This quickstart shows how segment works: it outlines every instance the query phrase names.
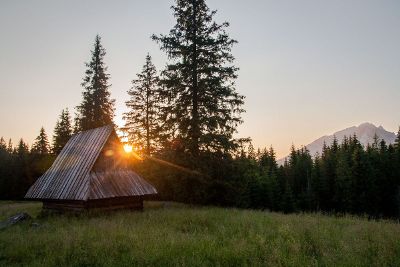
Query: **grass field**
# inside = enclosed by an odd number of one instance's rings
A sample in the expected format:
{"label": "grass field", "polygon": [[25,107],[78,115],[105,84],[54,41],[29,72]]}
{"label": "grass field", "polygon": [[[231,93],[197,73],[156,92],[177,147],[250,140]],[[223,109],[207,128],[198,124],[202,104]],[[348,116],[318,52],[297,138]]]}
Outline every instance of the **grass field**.
{"label": "grass field", "polygon": [[17,202],[0,202],[0,221],[20,211],[27,211],[41,226],[32,228],[31,222],[25,222],[0,231],[0,266],[400,266],[400,224],[388,221],[372,221],[351,217],[331,217],[318,214],[308,214],[286,215],[268,212],[208,207],[193,207],[177,204],[151,202],[145,203],[145,212],[136,212],[124,211],[106,214],[94,214],[77,217],[55,216],[44,218],[37,218],[41,208],[41,203]]}

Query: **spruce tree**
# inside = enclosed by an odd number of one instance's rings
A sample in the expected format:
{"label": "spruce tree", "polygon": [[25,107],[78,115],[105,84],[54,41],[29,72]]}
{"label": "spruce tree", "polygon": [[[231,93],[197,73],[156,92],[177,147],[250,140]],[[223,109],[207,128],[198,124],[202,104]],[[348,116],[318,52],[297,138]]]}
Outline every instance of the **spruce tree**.
{"label": "spruce tree", "polygon": [[172,8],[176,24],[167,35],[151,36],[160,46],[161,50],[165,51],[170,61],[163,72],[162,82],[165,87],[168,100],[168,107],[166,111],[169,115],[168,119],[178,133],[178,138],[184,147],[192,156],[196,157],[200,151],[211,151],[228,152],[237,148],[237,143],[233,138],[237,125],[242,122],[240,115],[243,111],[242,106],[244,102],[244,97],[238,94],[235,89],[235,81],[238,69],[233,64],[234,58],[230,51],[236,41],[230,38],[225,30],[230,24],[226,22],[218,24],[214,21],[215,11],[211,11],[204,0],[177,0]]}
{"label": "spruce tree", "polygon": [[276,174],[278,166],[277,165],[275,152],[272,146],[271,146],[268,151],[265,147],[263,150],[260,154],[259,159],[259,164],[262,172],[266,172],[270,177],[274,172]]}
{"label": "spruce tree", "polygon": [[62,111],[57,122],[54,130],[53,141],[53,145],[52,149],[54,154],[59,154],[72,135],[72,131],[73,133],[71,118],[67,107],[66,109]]}
{"label": "spruce tree", "polygon": [[0,149],[1,153],[6,153],[7,151],[7,146],[5,141],[3,137],[1,137],[0,140]]}
{"label": "spruce tree", "polygon": [[[27,144],[21,138],[15,150],[16,156],[13,163],[14,167],[13,181],[11,181],[11,186],[13,194],[12,198],[22,198],[31,183],[32,179],[30,172],[29,159],[29,149]],[[40,134],[36,140],[40,139],[46,140],[47,137],[42,127]],[[47,143],[47,147],[40,148],[40,145],[36,148],[34,144],[33,153],[40,152],[36,149],[43,149],[48,151],[48,141]],[[34,142],[39,144],[44,144],[46,142]]]}
{"label": "spruce tree", "polygon": [[77,112],[77,116],[75,120],[75,131],[82,131],[106,125],[113,124],[114,110],[114,100],[111,98],[109,90],[110,84],[108,83],[109,77],[104,61],[104,57],[106,52],[101,43],[101,39],[98,34],[95,39],[94,49],[91,52],[92,56],[90,62],[86,64],[87,69],[81,85],[84,89],[83,94],[83,99],[80,105],[76,107]]}
{"label": "spruce tree", "polygon": [[[39,134],[36,138],[31,150],[32,153],[41,155],[45,155],[49,154],[50,150],[50,148],[48,138],[43,127],[42,127]],[[18,149],[19,152],[20,150],[21,148],[22,150],[23,143],[21,139]]]}
{"label": "spruce tree", "polygon": [[248,159],[255,161],[256,159],[256,153],[253,145],[251,144],[253,143],[250,143],[247,149],[247,155]]}
{"label": "spruce tree", "polygon": [[2,136],[0,139],[0,199],[4,199],[7,189],[7,180],[10,179],[7,174],[7,170],[11,167],[6,165],[8,165],[9,154],[7,151],[7,147],[6,143],[3,138]]}
{"label": "spruce tree", "polygon": [[13,144],[11,138],[10,138],[8,142],[7,149],[8,153],[10,153],[10,154],[14,152]]}
{"label": "spruce tree", "polygon": [[393,154],[391,163],[394,165],[394,169],[393,178],[396,189],[396,193],[394,198],[395,208],[394,214],[396,214],[397,218],[400,218],[400,127],[399,127],[393,148]]}
{"label": "spruce tree", "polygon": [[340,154],[339,152],[338,159],[336,169],[336,177],[333,200],[335,205],[335,210],[342,212],[350,210],[352,206],[351,192],[352,188],[352,173],[350,163],[351,165],[351,158],[348,152],[341,149]]}
{"label": "spruce tree", "polygon": [[321,168],[320,170],[321,159],[319,153],[317,152],[313,163],[313,167],[311,175],[311,183],[313,199],[312,201],[313,205],[313,210],[319,211],[320,209],[320,202],[323,197],[324,197],[322,193],[323,193],[321,179]]}
{"label": "spruce tree", "polygon": [[276,155],[275,151],[272,146],[273,145],[271,145],[268,152],[269,156],[269,163],[272,169],[276,170],[278,166],[277,167]]}
{"label": "spruce tree", "polygon": [[147,54],[145,64],[142,69],[141,73],[137,74],[137,78],[132,81],[133,86],[128,92],[130,99],[126,104],[129,110],[128,112],[124,113],[125,125],[123,129],[127,134],[128,140],[138,149],[147,155],[149,155],[155,151],[159,146],[161,130],[160,112],[161,106],[159,92],[159,80],[156,69],[151,60],[151,56]]}
{"label": "spruce tree", "polygon": [[397,151],[400,151],[400,126],[396,136],[394,146]]}
{"label": "spruce tree", "polygon": [[[27,144],[26,144],[22,138],[21,138],[18,144],[18,145],[15,150],[17,156],[22,157],[27,157],[27,156],[29,153],[29,148]],[[38,134],[40,135],[36,138],[37,141],[41,134]],[[40,133],[42,133],[42,131],[43,127],[42,126]]]}
{"label": "spruce tree", "polygon": [[293,196],[292,189],[289,182],[287,181],[286,181],[284,193],[282,197],[282,204],[283,212],[286,213],[290,213],[294,211],[295,209],[295,200]]}
{"label": "spruce tree", "polygon": [[333,191],[335,173],[336,165],[333,159],[331,149],[324,141],[320,164],[320,171],[321,175],[320,179],[320,194],[324,197],[320,198],[320,203],[321,210],[328,211],[332,209],[332,200],[334,192]]}

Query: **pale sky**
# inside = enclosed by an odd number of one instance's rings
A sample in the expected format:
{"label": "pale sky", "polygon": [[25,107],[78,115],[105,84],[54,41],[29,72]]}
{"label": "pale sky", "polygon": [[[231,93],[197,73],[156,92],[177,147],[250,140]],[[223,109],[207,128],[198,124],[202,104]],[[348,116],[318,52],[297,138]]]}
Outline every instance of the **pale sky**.
{"label": "pale sky", "polygon": [[[306,145],[321,136],[367,121],[391,131],[397,131],[400,121],[400,1],[370,1],[366,0],[330,1],[281,1],[251,0],[243,1],[221,0],[208,0],[209,8],[218,10],[217,22],[227,21],[231,23],[228,33],[239,42],[233,50],[237,65],[240,69],[236,90],[246,96],[244,122],[239,128],[238,137],[252,137],[255,147],[274,146],[278,157],[286,156],[292,143],[297,146]],[[173,4],[172,0],[130,1],[102,1],[94,0],[44,1],[0,0],[0,135],[7,139],[12,138],[15,145],[21,137],[30,144],[38,134],[40,127],[44,126],[50,137],[61,110],[67,106],[72,112],[81,100],[81,83],[85,69],[84,62],[88,61],[96,33],[100,34],[107,53],[105,59],[111,78],[111,92],[116,101],[116,123],[121,125],[130,82],[141,69],[148,51],[152,56],[159,71],[164,66],[166,58],[149,36],[154,33],[166,33],[175,24],[169,6]]]}

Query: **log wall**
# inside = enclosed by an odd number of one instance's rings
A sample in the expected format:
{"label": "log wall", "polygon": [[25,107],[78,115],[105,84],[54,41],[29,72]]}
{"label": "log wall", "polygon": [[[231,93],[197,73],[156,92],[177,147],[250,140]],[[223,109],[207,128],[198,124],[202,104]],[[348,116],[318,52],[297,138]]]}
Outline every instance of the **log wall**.
{"label": "log wall", "polygon": [[57,200],[43,200],[43,209],[46,210],[61,212],[71,211],[74,212],[79,212],[87,210],[115,210],[122,209],[143,210],[143,197],[115,197],[117,198],[100,199],[84,201],[79,201]]}

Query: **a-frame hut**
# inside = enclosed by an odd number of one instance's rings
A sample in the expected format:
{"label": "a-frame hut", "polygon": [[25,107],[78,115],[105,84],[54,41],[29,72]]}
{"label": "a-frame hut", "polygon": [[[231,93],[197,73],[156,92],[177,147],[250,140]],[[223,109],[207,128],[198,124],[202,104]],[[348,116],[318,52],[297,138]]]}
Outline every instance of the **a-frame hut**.
{"label": "a-frame hut", "polygon": [[157,194],[156,189],[133,171],[127,168],[123,148],[112,126],[110,125],[78,133],[72,136],[56,159],[53,164],[29,189],[25,197],[27,199],[43,201],[43,209],[62,210],[72,210],[76,211],[96,208],[105,209],[114,209],[123,208],[142,209],[144,196]]}

